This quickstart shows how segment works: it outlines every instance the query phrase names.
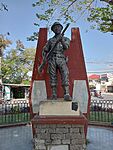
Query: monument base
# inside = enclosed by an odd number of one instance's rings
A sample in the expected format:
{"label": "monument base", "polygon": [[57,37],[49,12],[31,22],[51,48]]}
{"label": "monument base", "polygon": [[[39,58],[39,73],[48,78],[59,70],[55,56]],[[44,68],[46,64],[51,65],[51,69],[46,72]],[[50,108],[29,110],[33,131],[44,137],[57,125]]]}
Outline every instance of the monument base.
{"label": "monument base", "polygon": [[81,114],[79,108],[75,111],[76,110],[72,110],[72,102],[61,101],[57,100],[59,101],[42,101],[39,106],[39,113],[33,117],[35,118],[32,119],[32,123],[34,142],[34,150],[56,150],[60,149],[65,150],[85,150],[86,148],[86,143],[85,145],[86,140],[86,136],[87,124],[88,124],[87,120],[84,115]]}
{"label": "monument base", "polygon": [[73,109],[73,104],[77,102],[67,101],[62,100],[64,99],[59,99],[57,100],[49,100],[43,101],[39,103],[39,115],[42,116],[42,115],[49,116],[78,116],[80,115],[79,104],[77,105],[77,109]]}
{"label": "monument base", "polygon": [[34,150],[57,150],[57,148],[61,147],[62,150],[64,150],[63,148],[65,148],[65,150],[84,150],[86,149],[86,143],[85,145],[86,140],[85,135],[85,129],[87,125],[87,119],[83,116],[71,116],[73,117],[60,116],[56,117],[55,115],[54,117],[42,116],[44,117],[37,115],[32,119],[32,124],[34,131]]}

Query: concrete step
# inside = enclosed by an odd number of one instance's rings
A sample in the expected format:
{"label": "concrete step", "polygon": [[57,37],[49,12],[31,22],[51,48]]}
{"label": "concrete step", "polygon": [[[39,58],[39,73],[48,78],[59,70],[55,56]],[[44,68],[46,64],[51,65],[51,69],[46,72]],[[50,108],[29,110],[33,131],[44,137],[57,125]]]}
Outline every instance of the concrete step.
{"label": "concrete step", "polygon": [[65,101],[61,99],[58,100],[48,100],[40,102],[39,107],[39,115],[48,115],[52,116],[50,115],[61,116],[79,116],[80,114],[79,105],[77,111],[73,110],[72,109],[72,101]]}

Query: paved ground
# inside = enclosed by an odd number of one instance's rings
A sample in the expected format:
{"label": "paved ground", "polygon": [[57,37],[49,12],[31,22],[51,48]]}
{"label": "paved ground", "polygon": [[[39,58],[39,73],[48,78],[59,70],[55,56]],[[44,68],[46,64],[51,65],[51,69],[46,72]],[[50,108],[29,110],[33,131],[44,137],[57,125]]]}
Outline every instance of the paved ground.
{"label": "paved ground", "polygon": [[87,137],[89,141],[89,143],[87,147],[87,150],[113,150],[113,128],[105,128],[99,127],[89,126],[88,132],[88,136]]}
{"label": "paved ground", "polygon": [[[32,144],[32,133],[31,126],[29,125],[25,126],[16,127],[0,128],[0,150],[31,150],[33,149]],[[87,140],[88,138],[89,143],[87,147],[87,150],[113,150],[113,129],[109,128],[105,128],[99,127],[89,126],[88,131]],[[60,150],[62,150],[61,148]]]}
{"label": "paved ground", "polygon": [[32,150],[32,135],[31,126],[21,126],[17,127],[12,127],[4,128],[0,128],[0,150]]}

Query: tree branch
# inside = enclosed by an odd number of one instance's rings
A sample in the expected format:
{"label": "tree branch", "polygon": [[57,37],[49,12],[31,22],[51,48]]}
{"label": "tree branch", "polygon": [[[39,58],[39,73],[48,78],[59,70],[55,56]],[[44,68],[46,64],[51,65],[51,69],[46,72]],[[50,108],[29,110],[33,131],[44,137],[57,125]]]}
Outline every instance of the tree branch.
{"label": "tree branch", "polygon": [[113,5],[113,0],[101,0],[99,1],[103,1],[110,4],[111,5]]}
{"label": "tree branch", "polygon": [[92,0],[86,8],[87,9],[83,10],[78,18],[77,20],[76,18],[76,21],[80,19],[85,12],[85,11],[89,9],[91,5],[95,0]]}
{"label": "tree branch", "polygon": [[70,3],[70,6],[69,4],[66,10],[65,10],[64,14],[65,16],[68,10],[77,0],[74,0],[74,1]]}
{"label": "tree branch", "polygon": [[0,4],[1,6],[0,11],[4,10],[8,11],[7,5],[6,5],[2,3]]}

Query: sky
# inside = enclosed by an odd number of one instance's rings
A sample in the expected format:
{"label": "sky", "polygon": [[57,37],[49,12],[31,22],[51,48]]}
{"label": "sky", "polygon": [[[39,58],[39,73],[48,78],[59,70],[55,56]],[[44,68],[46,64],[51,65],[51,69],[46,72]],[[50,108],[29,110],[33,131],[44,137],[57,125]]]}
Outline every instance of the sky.
{"label": "sky", "polygon": [[[87,72],[92,74],[93,73],[99,74],[106,73],[113,73],[113,35],[110,34],[112,33],[101,33],[100,31],[94,30],[90,30],[89,27],[90,23],[85,22],[82,18],[75,23],[77,24],[72,23],[69,28],[66,32],[66,36],[70,37],[71,28],[74,27],[79,27],[80,31],[84,56],[86,67]],[[36,47],[37,41],[31,42],[27,41],[27,37],[31,36],[33,32],[37,32],[39,29],[33,24],[37,21],[36,18],[37,9],[34,9],[32,6],[33,3],[37,1],[34,0],[0,0],[9,6],[8,7],[8,12],[6,11],[1,11],[0,14],[0,34],[5,34],[8,32],[11,34],[7,37],[14,43],[9,47],[11,48],[15,48],[15,41],[20,40],[22,41],[26,48],[27,47]],[[45,27],[43,23],[42,27]],[[85,31],[88,29],[88,32]]]}

